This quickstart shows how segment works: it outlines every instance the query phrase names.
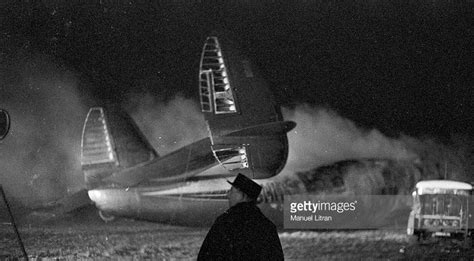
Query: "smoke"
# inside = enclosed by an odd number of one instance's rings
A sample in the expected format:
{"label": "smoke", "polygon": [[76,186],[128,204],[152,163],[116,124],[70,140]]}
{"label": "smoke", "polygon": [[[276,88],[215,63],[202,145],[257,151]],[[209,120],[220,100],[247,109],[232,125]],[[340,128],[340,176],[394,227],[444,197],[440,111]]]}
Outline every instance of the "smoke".
{"label": "smoke", "polygon": [[289,158],[282,175],[276,176],[288,187],[286,191],[305,192],[314,194],[335,193],[352,193],[360,195],[381,194],[396,194],[405,195],[410,193],[416,183],[421,180],[436,179],[448,179],[468,182],[472,181],[472,147],[473,141],[464,136],[459,137],[450,144],[444,144],[432,138],[418,138],[402,135],[397,139],[388,138],[376,130],[366,130],[355,125],[352,121],[342,118],[334,112],[327,109],[312,107],[308,105],[301,105],[292,110],[284,110],[285,119],[295,121],[298,126],[288,134],[289,142]]}
{"label": "smoke", "polygon": [[131,98],[131,104],[135,109],[131,114],[139,127],[150,142],[160,155],[164,155],[200,139],[207,137],[207,132],[204,117],[200,111],[197,103],[192,100],[177,96],[172,100],[166,102],[158,101],[149,94],[144,96]]}
{"label": "smoke", "polygon": [[[300,105],[293,109],[283,109],[284,119],[297,122],[296,128],[288,133],[289,145],[289,158],[282,173],[294,173],[298,171],[305,171],[324,165],[347,159],[365,159],[370,158],[400,160],[413,160],[418,156],[407,148],[404,141],[389,138],[376,130],[365,130],[359,127],[353,122],[338,115],[329,109],[314,107],[307,105]],[[207,136],[206,128],[203,116],[197,103],[192,100],[178,96],[167,102],[159,101],[150,95],[131,97],[129,107],[133,107],[132,116],[152,145],[161,154],[166,154]]]}
{"label": "smoke", "polygon": [[1,66],[0,87],[2,94],[0,101],[0,107],[5,109],[11,114],[11,129],[9,134],[0,144],[0,162],[2,169],[0,176],[0,181],[9,196],[25,205],[31,206],[51,201],[59,198],[67,192],[68,186],[80,186],[83,181],[79,161],[82,124],[86,111],[77,92],[78,80],[72,72],[52,61],[46,56],[17,52],[4,60]]}
{"label": "smoke", "polygon": [[432,138],[415,139],[415,138],[403,136],[402,139],[411,149],[416,152],[419,158],[417,164],[424,174],[424,179],[449,179],[467,182],[471,182],[473,177],[472,172],[474,162],[473,149],[474,141],[467,136],[458,136],[454,135],[449,143],[442,143]]}
{"label": "smoke", "polygon": [[353,122],[338,115],[334,112],[330,110],[322,108],[312,107],[308,105],[299,105],[294,110],[283,109],[284,119],[296,122],[297,124],[296,128],[288,133],[289,143],[289,154],[288,161],[283,171],[290,173],[306,170],[338,161],[349,159],[357,159],[372,158],[383,159],[406,160],[414,159],[418,156],[407,148],[405,143],[399,140],[389,138],[385,136],[377,130],[366,130],[359,127]]}

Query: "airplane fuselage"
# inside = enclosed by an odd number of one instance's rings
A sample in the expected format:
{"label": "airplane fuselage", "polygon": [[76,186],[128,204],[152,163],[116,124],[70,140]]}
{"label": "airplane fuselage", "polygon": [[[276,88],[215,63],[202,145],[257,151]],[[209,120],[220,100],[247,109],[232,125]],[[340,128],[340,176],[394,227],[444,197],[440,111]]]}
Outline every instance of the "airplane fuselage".
{"label": "airplane fuselage", "polygon": [[[183,182],[178,184],[141,186],[130,188],[100,188],[89,190],[88,194],[91,199],[101,211],[109,215],[141,219],[162,223],[189,226],[210,226],[218,216],[224,212],[228,207],[227,192],[231,188],[224,178],[211,179]],[[275,201],[270,203],[262,203],[258,205],[264,214],[270,218],[277,226],[283,226],[282,201]],[[265,182],[257,181],[265,187]]]}

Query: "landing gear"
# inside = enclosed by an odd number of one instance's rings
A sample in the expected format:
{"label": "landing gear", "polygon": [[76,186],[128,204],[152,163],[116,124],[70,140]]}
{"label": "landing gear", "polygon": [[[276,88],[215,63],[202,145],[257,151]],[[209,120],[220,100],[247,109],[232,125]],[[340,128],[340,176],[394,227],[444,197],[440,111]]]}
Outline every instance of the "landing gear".
{"label": "landing gear", "polygon": [[114,220],[115,220],[116,217],[108,213],[101,210],[99,210],[99,215],[102,220],[106,222],[110,222]]}

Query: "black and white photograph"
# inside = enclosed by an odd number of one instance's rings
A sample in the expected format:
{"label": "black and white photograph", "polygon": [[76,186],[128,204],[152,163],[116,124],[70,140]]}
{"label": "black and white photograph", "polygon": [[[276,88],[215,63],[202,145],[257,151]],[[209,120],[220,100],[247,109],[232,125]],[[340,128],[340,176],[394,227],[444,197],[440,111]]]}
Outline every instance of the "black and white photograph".
{"label": "black and white photograph", "polygon": [[106,0],[2,0],[0,6],[0,260],[474,260],[474,0]]}

